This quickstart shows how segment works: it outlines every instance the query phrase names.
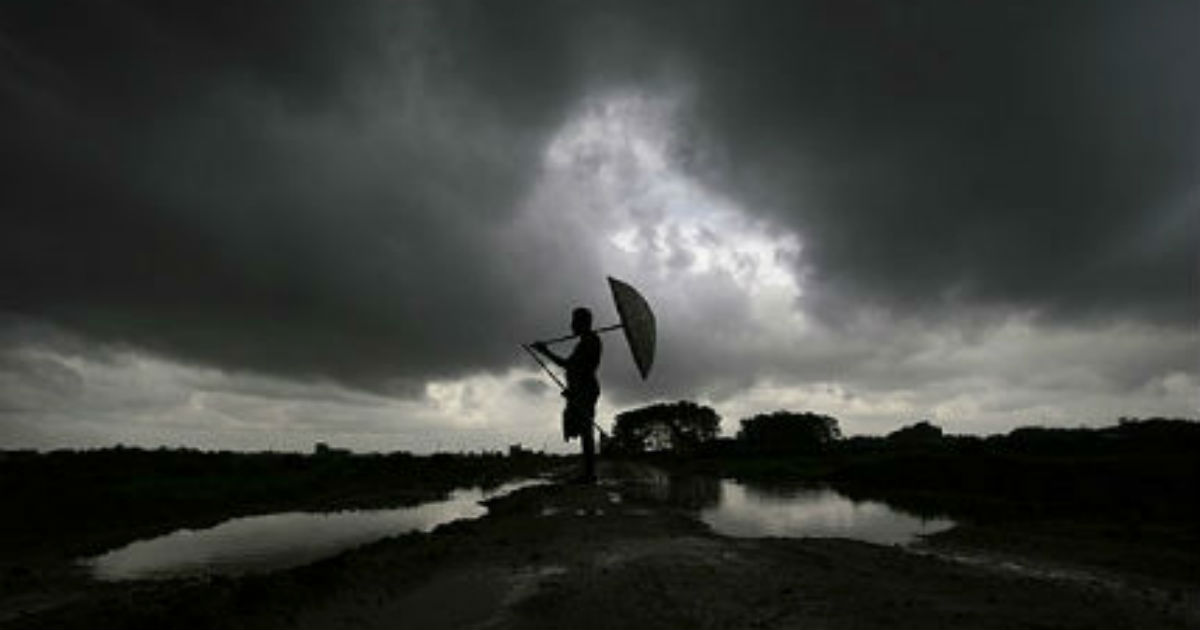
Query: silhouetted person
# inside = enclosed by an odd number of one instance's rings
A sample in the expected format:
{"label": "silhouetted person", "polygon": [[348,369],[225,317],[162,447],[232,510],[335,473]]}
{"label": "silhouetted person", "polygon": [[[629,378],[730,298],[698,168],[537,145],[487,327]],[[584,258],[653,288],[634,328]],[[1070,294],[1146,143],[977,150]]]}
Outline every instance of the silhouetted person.
{"label": "silhouetted person", "polygon": [[579,341],[569,356],[561,357],[553,352],[541,341],[531,346],[565,369],[567,386],[563,393],[566,403],[563,413],[563,425],[564,439],[569,440],[574,437],[581,437],[584,466],[582,481],[590,483],[595,481],[595,445],[593,427],[596,403],[601,392],[596,373],[601,359],[602,345],[599,337],[592,328],[592,317],[590,309],[579,307],[572,311],[571,329],[574,334],[579,335]]}

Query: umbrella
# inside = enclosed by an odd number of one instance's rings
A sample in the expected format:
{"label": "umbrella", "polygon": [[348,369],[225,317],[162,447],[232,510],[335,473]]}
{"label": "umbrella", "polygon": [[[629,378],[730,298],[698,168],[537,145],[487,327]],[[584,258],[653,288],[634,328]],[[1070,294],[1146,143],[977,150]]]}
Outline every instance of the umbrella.
{"label": "umbrella", "polygon": [[[647,378],[654,362],[656,345],[656,321],[653,313],[644,297],[630,285],[610,276],[608,280],[620,323],[596,329],[597,333],[608,332],[619,329],[623,331],[634,362],[643,379]],[[545,364],[529,345],[522,345],[559,385],[563,387],[562,382]],[[573,334],[544,341],[543,343],[550,344],[569,340],[579,337]]]}
{"label": "umbrella", "polygon": [[656,345],[656,321],[653,313],[644,297],[630,285],[614,278],[608,278],[615,305],[621,322],[618,326],[623,330],[634,361],[643,379],[647,378],[654,361]]}

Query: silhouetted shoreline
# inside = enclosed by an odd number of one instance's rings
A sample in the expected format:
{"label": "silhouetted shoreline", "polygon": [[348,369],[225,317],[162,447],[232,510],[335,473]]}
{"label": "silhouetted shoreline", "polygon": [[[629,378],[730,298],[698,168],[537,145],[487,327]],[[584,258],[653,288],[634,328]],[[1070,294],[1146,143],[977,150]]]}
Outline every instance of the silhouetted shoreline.
{"label": "silhouetted shoreline", "polygon": [[[596,558],[661,538],[664,557],[636,570],[657,574],[667,592],[682,597],[711,552],[718,583],[738,594],[709,593],[713,605],[662,620],[664,626],[747,621],[754,611],[737,608],[754,592],[747,569],[718,558],[748,555],[815,589],[821,571],[835,571],[834,583],[865,592],[868,609],[843,608],[841,591],[823,592],[831,609],[826,620],[859,619],[863,628],[901,622],[948,623],[960,608],[966,625],[1054,619],[1086,626],[1103,618],[1115,627],[1185,627],[1196,618],[1200,533],[1193,490],[1200,485],[1200,422],[1150,419],[1096,429],[1024,429],[985,438],[925,434],[920,440],[853,437],[834,441],[818,451],[754,453],[720,441],[686,454],[650,453],[606,458],[600,487],[554,484],[490,502],[491,513],[477,522],[443,525],[430,533],[399,536],[297,569],[256,576],[124,585],[94,583],[73,565],[80,557],[184,527],[202,528],[234,516],[289,510],[318,510],[408,505],[439,498],[455,487],[496,484],[532,475],[568,476],[576,460],[515,449],[509,454],[358,455],[327,448],[313,454],[233,453],[119,448],[77,452],[2,452],[0,484],[11,511],[0,540],[0,628],[90,627],[101,610],[112,627],[221,627],[290,626],[288,619],[322,619],[355,611],[336,594],[386,586],[398,593],[423,592],[449,571],[492,576],[488,588],[507,589],[527,578],[548,589],[558,582],[590,584]],[[830,485],[855,500],[883,500],[916,515],[951,515],[960,526],[928,538],[928,559],[876,545],[813,539],[735,541],[707,530],[694,515],[713,501],[709,481],[721,478],[752,481],[762,487]],[[942,558],[1011,558],[1037,566],[1064,567],[1122,585],[1116,595],[1097,586],[1013,582],[989,567],[947,566]],[[595,618],[642,624],[649,619],[619,599],[635,576],[625,575],[588,601],[608,611]],[[505,607],[500,598],[478,604],[484,609],[516,619],[565,621],[552,612]],[[762,591],[766,608],[790,619],[804,598]],[[900,588],[900,601],[927,602],[928,610],[890,611],[888,588]],[[1126,617],[1088,607],[1089,597],[1111,597]],[[670,488],[644,491],[646,470],[671,482]],[[568,572],[562,579],[537,573],[547,562]],[[1024,610],[1008,597],[1025,598],[1043,608]],[[975,585],[958,594],[950,587],[963,579]],[[388,598],[381,595],[375,614],[386,616]],[[1037,593],[1062,588],[1061,601]],[[319,616],[308,600],[325,602]]]}

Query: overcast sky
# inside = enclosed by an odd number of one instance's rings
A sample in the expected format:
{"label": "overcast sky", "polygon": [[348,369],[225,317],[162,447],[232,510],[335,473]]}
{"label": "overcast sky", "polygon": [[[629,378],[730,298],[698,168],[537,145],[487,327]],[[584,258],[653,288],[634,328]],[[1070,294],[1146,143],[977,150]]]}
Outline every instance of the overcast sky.
{"label": "overcast sky", "polygon": [[361,450],[497,449],[518,442],[561,451],[560,396],[517,344],[564,333],[573,305],[591,305],[600,325],[616,321],[604,277],[614,275],[641,289],[659,321],[658,361],[648,381],[640,381],[620,336],[606,336],[599,419],[644,402],[689,398],[715,407],[729,436],[740,418],[780,408],[835,415],[847,434],[879,434],[927,418],[953,433],[990,433],[1027,425],[1107,425],[1120,416],[1200,416],[1200,80],[1200,5],[1195,2],[641,2],[185,2],[42,2],[0,2],[0,448],[128,444],[247,449],[309,449],[316,440]]}

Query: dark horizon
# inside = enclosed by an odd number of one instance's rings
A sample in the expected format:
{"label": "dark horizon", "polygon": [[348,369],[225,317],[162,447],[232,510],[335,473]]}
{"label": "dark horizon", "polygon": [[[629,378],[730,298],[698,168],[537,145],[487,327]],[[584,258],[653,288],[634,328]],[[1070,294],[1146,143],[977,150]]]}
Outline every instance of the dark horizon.
{"label": "dark horizon", "polygon": [[[500,444],[474,449],[415,451],[401,449],[387,450],[360,450],[333,443],[317,441],[306,449],[254,449],[248,448],[208,449],[180,444],[143,445],[118,443],[79,447],[62,446],[53,448],[0,448],[0,455],[28,453],[43,455],[59,452],[80,453],[121,450],[149,452],[161,451],[206,454],[267,455],[350,455],[382,456],[405,455],[424,457],[440,455],[463,456],[513,456],[512,448],[519,447],[522,454],[559,457],[576,455],[573,448],[550,449],[543,445],[523,443]],[[1200,425],[1200,418],[1172,417],[1155,417],[1137,418],[1124,417],[1114,420],[1112,424],[1079,425],[1062,427],[1033,424],[1020,425],[1004,432],[981,434],[942,432],[937,439],[948,442],[965,440],[1002,441],[1020,433],[1039,432],[1084,435],[1096,435],[1118,431],[1128,424],[1134,425],[1159,422]],[[892,430],[879,434],[840,434],[835,441],[841,443],[853,443],[860,440],[884,440],[903,430],[928,423],[941,430],[940,426],[927,420],[915,420],[896,425]],[[720,432],[714,437],[718,440],[737,441],[739,436],[737,431],[730,433]],[[777,410],[762,414],[791,413],[806,414],[812,412]],[[611,426],[605,426],[606,436],[611,435]]]}

